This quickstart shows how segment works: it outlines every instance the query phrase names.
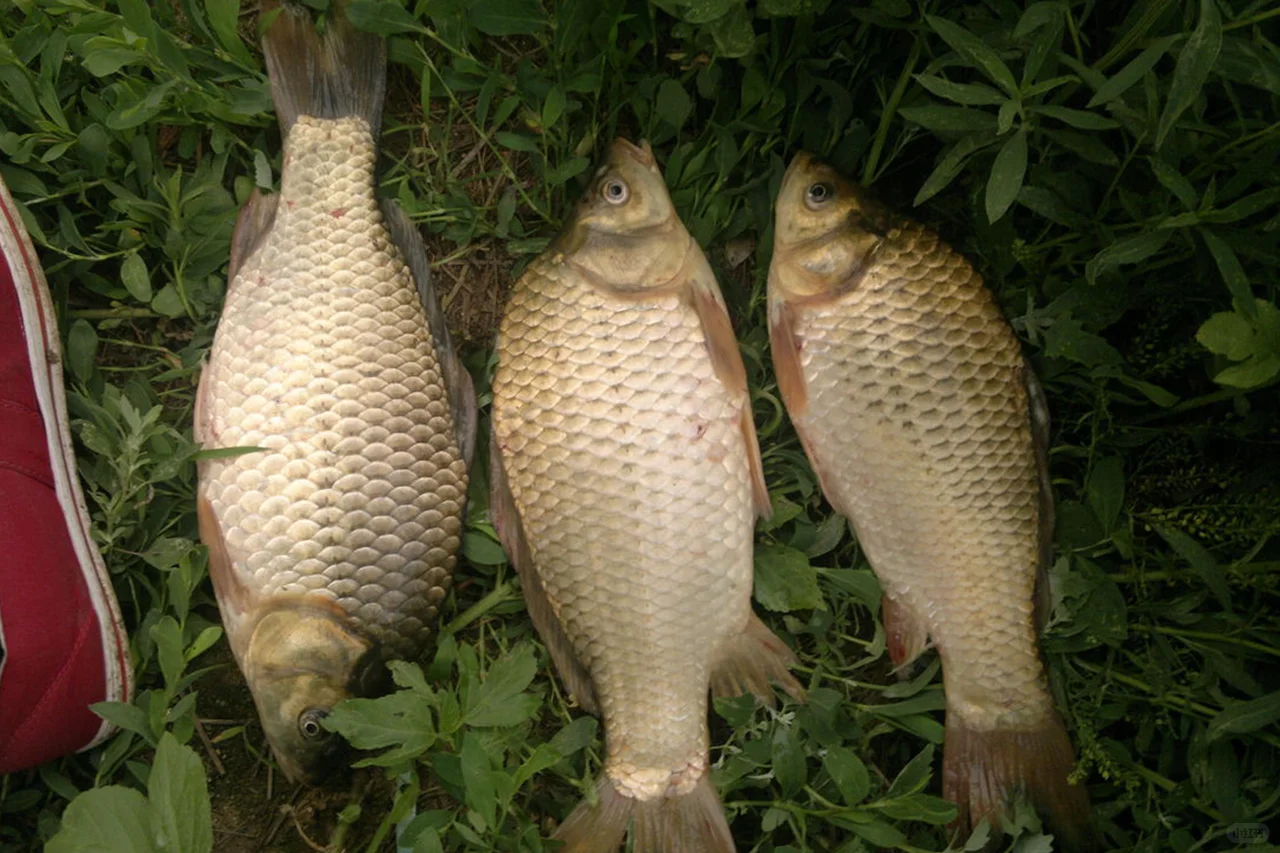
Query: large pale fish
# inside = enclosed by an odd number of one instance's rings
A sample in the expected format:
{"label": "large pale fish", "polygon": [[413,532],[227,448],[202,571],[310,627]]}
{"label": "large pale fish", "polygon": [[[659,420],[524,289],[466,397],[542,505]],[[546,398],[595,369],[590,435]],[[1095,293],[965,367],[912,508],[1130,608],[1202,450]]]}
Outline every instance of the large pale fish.
{"label": "large pale fish", "polygon": [[384,41],[356,30],[335,9],[321,38],[305,12],[285,6],[264,36],[264,51],[286,148],[279,196],[254,195],[241,215],[234,241],[226,301],[199,392],[195,435],[205,448],[257,447],[256,452],[204,461],[200,466],[198,502],[201,537],[210,548],[210,568],[230,645],[252,691],[266,734],[281,767],[292,777],[314,780],[332,760],[340,742],[319,723],[337,700],[377,690],[386,657],[418,657],[430,639],[437,611],[450,583],[460,539],[476,417],[471,380],[457,359],[431,286],[422,238],[401,210],[376,199],[374,171],[385,77]]}
{"label": "large pale fish", "polygon": [[494,522],[519,574],[531,615],[567,687],[583,707],[603,715],[607,754],[596,805],[581,804],[557,832],[566,853],[605,853],[618,849],[631,822],[635,853],[730,852],[735,847],[709,774],[708,691],[728,696],[749,690],[771,701],[771,679],[798,696],[801,688],[787,671],[793,655],[751,611],[753,523],[768,507],[742,361],[718,285],[701,250],[678,219],[650,147],[617,140],[564,233],[518,280],[501,325],[493,392],[492,485]]}
{"label": "large pale fish", "polygon": [[835,171],[801,152],[784,175],[776,206],[774,254],[768,280],[772,352],[782,396],[829,502],[849,520],[885,591],[884,616],[894,660],[900,665],[917,657],[931,639],[942,659],[947,702],[943,795],[959,804],[962,823],[998,817],[1013,792],[1022,790],[1045,812],[1061,836],[1084,845],[1088,803],[1084,786],[1067,784],[1075,759],[1061,718],[1054,705],[1037,647],[1036,586],[1051,544],[1052,506],[1045,457],[1048,417],[1045,402],[1011,329],[973,267],[928,229],[885,212]]}

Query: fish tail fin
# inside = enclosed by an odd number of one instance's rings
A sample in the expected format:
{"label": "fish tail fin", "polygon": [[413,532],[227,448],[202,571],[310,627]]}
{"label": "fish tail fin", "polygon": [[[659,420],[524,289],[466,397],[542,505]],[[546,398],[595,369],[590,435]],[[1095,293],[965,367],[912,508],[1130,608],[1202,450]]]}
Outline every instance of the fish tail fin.
{"label": "fish tail fin", "polygon": [[1063,719],[1053,710],[1037,728],[1015,730],[1004,728],[985,730],[970,726],[954,709],[947,709],[943,769],[943,796],[959,805],[958,827],[963,830],[985,818],[996,830],[1011,798],[1020,793],[1036,808],[1057,840],[1056,849],[1079,853],[1095,849],[1097,840],[1089,821],[1090,803],[1086,785],[1068,782],[1076,761]]}
{"label": "fish tail fin", "polygon": [[711,679],[711,692],[718,697],[731,697],[750,692],[772,707],[776,700],[771,682],[775,682],[797,701],[804,701],[804,689],[789,670],[797,662],[793,651],[763,623],[755,613],[751,613],[743,632],[729,642],[713,668]]}
{"label": "fish tail fin", "polygon": [[634,853],[735,853],[736,849],[718,796],[708,774],[704,774],[691,792],[683,796],[659,798],[651,801],[640,801],[620,793],[606,776],[598,780],[598,804],[581,803],[553,836],[564,843],[559,853],[615,853],[622,844],[628,824],[633,822]]}
{"label": "fish tail fin", "polygon": [[263,49],[272,93],[283,136],[287,133],[301,114],[323,119],[356,116],[366,119],[375,138],[380,128],[386,81],[386,46],[383,37],[357,30],[346,16],[343,0],[332,3],[323,34],[318,32],[308,11],[303,7],[277,0],[263,0],[263,20],[269,22],[263,37]]}

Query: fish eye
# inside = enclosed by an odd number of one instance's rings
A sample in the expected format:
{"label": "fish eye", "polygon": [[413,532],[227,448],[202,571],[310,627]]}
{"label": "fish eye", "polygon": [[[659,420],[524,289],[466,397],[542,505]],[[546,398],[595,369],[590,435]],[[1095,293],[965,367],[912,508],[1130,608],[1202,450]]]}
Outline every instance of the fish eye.
{"label": "fish eye", "polygon": [[621,180],[616,178],[605,180],[601,187],[601,194],[604,199],[611,204],[618,205],[627,201],[629,197],[629,189],[626,183]]}
{"label": "fish eye", "polygon": [[299,730],[304,738],[313,741],[324,737],[326,733],[321,724],[322,720],[328,716],[328,712],[318,708],[311,708],[306,710],[299,716],[298,725]]}
{"label": "fish eye", "polygon": [[820,182],[812,184],[806,191],[805,198],[806,205],[813,209],[817,208],[832,199],[835,195],[835,188],[830,182]]}

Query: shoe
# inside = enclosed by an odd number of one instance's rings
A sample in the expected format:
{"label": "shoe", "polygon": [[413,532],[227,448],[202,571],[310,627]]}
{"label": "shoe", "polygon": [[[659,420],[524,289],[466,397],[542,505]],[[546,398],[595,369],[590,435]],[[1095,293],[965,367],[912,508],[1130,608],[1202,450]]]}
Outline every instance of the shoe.
{"label": "shoe", "polygon": [[66,408],[57,322],[41,266],[12,197],[0,180],[0,655],[0,774],[12,772],[100,743],[113,729],[88,708],[98,701],[129,701],[133,689],[128,637],[103,559],[90,535],[90,520],[78,480]]}

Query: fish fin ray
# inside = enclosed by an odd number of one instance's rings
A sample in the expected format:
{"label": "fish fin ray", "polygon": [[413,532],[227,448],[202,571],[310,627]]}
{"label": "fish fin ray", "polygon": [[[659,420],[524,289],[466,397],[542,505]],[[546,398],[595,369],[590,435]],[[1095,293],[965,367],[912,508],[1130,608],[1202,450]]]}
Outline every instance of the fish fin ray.
{"label": "fish fin ray", "polygon": [[762,519],[771,516],[771,503],[763,471],[762,460],[754,423],[745,367],[724,299],[711,269],[695,243],[689,250],[699,254],[701,263],[697,265],[691,279],[692,303],[701,325],[715,373],[731,394],[742,399],[741,428],[747,449],[753,499],[757,513]]}
{"label": "fish fin ray", "polygon": [[791,307],[784,301],[775,299],[770,301],[769,307],[770,345],[779,392],[793,421],[804,416],[808,405],[808,390],[800,358],[800,344],[794,329],[795,319]]}
{"label": "fish fin ray", "polygon": [[433,284],[425,243],[416,225],[394,200],[384,199],[379,202],[385,225],[393,242],[400,250],[408,266],[427,316],[428,325],[447,388],[453,418],[456,441],[468,466],[472,463],[476,444],[477,408],[473,380],[458,356]]}
{"label": "fish fin ray", "polygon": [[1023,375],[1028,401],[1028,409],[1037,467],[1038,488],[1038,561],[1034,599],[1035,605],[1035,622],[1038,632],[1043,630],[1050,616],[1051,600],[1048,574],[1052,563],[1055,514],[1055,504],[1052,488],[1048,454],[1050,443],[1050,415],[1047,400],[1042,387],[1029,364],[1024,364]]}
{"label": "fish fin ray", "polygon": [[578,806],[553,837],[564,842],[561,853],[616,853],[623,841],[628,823],[633,823],[634,853],[734,853],[735,847],[720,800],[708,774],[704,774],[689,794],[646,801],[637,800],[618,792],[612,782],[603,776],[597,783],[598,802],[593,805],[585,801]]}
{"label": "fish fin ray", "polygon": [[773,706],[777,700],[771,684],[776,683],[797,701],[805,701],[805,690],[789,670],[796,662],[795,653],[752,612],[742,632],[727,643],[713,669],[711,679],[711,691],[715,697],[730,697],[751,693],[767,705]]}
{"label": "fish fin ray", "polygon": [[200,539],[206,546],[208,553],[208,571],[214,585],[229,640],[238,660],[243,649],[238,648],[238,640],[243,637],[243,632],[235,630],[251,611],[254,604],[254,595],[236,575],[235,567],[237,562],[226,542],[220,521],[209,499],[203,495],[197,497],[197,516]]}
{"label": "fish fin ray", "polygon": [[506,477],[497,436],[491,432],[490,443],[490,509],[491,519],[500,541],[520,579],[528,611],[535,627],[569,693],[588,713],[599,714],[599,707],[590,675],[574,654],[571,642],[565,633],[558,616],[537,574],[515,502]]}
{"label": "fish fin ray", "polygon": [[929,645],[929,633],[927,624],[920,615],[906,604],[885,594],[882,598],[881,614],[886,633],[888,650],[896,670],[903,670],[922,654]]}
{"label": "fish fin ray", "polygon": [[265,194],[255,187],[238,214],[232,239],[227,276],[228,293],[234,285],[234,282],[245,261],[254,254],[268,235],[274,222],[279,197],[273,194]]}
{"label": "fish fin ray", "polygon": [[1014,795],[1022,792],[1039,812],[1058,843],[1056,848],[1077,853],[1093,850],[1097,839],[1089,823],[1090,805],[1086,785],[1068,782],[1076,760],[1061,716],[1052,711],[1039,727],[1025,730],[982,730],[968,725],[951,707],[947,711],[943,769],[943,796],[957,804],[959,811],[956,826],[962,833],[985,817],[996,830],[1001,826],[1000,818]]}
{"label": "fish fin ray", "polygon": [[356,29],[345,15],[342,0],[331,5],[324,34],[317,31],[308,11],[302,6],[276,0],[263,2],[263,20],[278,7],[263,36],[264,56],[282,134],[286,135],[299,116],[306,115],[318,118],[336,118],[353,115],[365,118],[375,138],[379,133],[386,85],[386,44],[383,38]]}

